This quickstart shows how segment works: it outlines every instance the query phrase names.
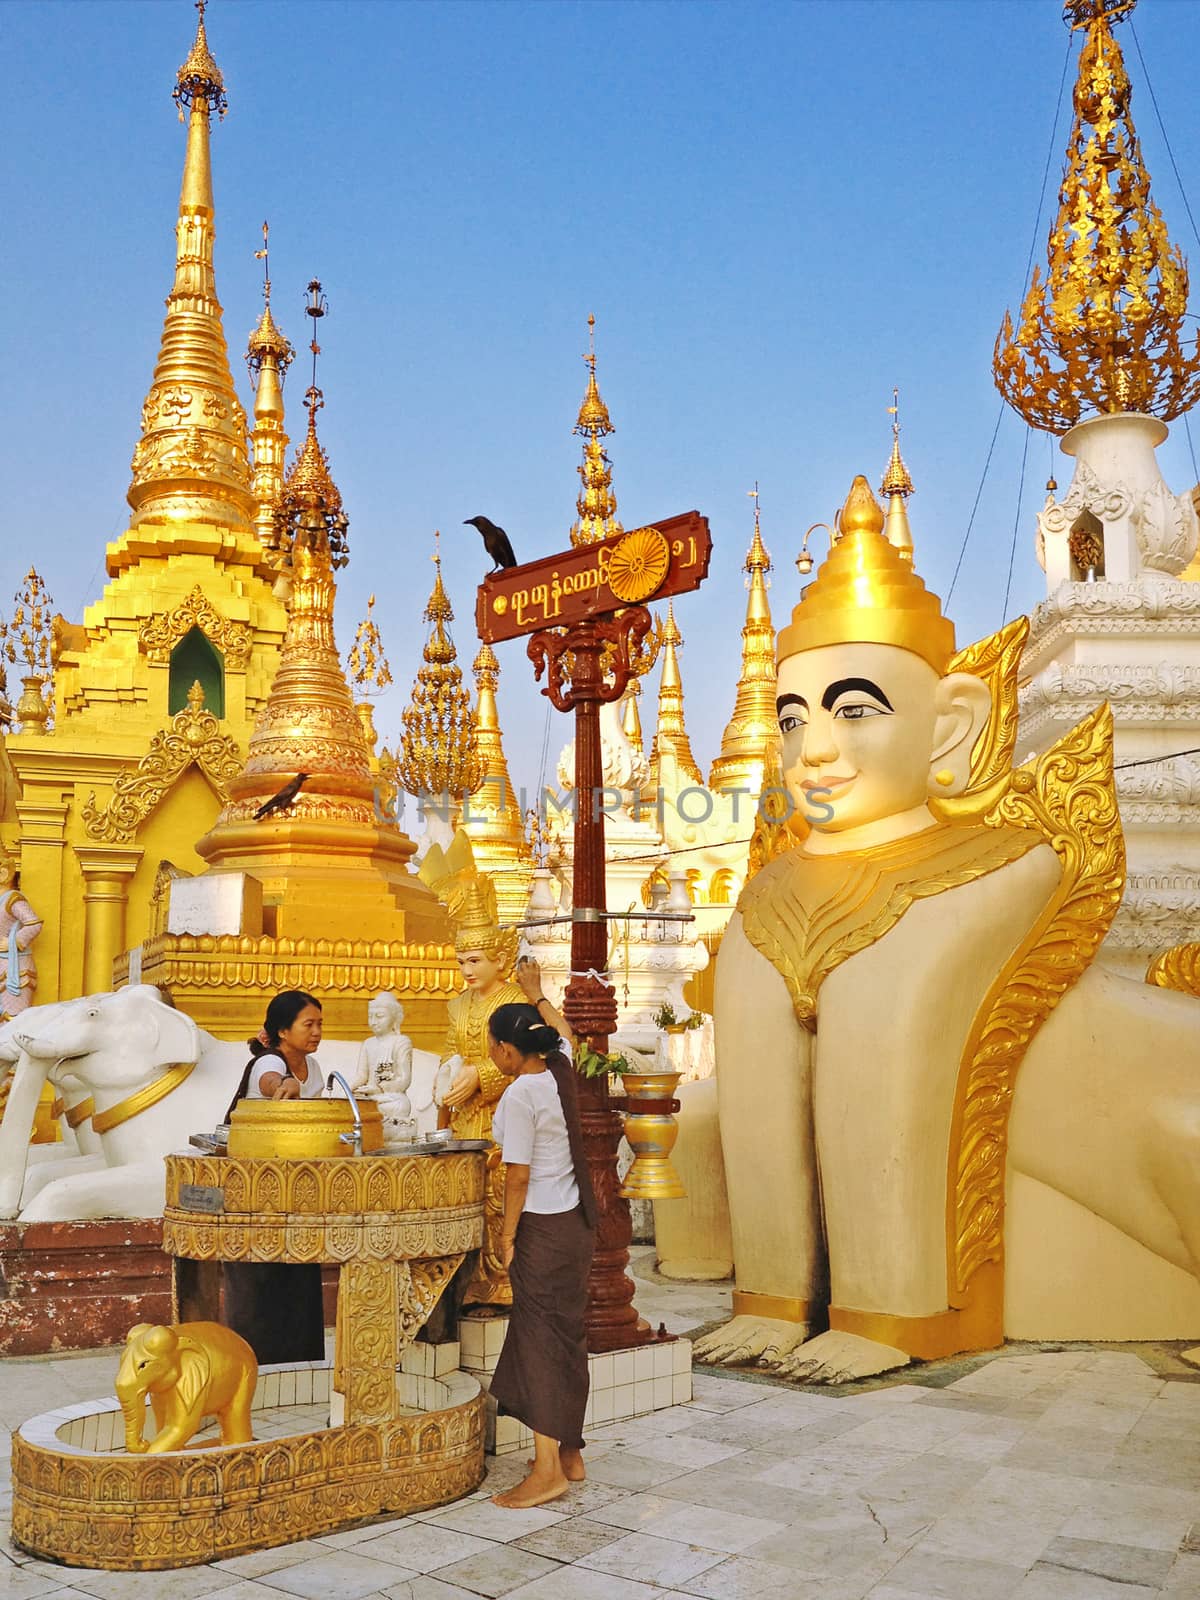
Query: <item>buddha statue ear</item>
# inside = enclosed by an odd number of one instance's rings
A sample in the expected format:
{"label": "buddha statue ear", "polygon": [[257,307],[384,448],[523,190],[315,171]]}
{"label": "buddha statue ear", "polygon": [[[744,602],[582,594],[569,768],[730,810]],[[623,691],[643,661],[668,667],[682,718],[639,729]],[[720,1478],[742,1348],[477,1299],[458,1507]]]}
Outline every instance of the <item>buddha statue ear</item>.
{"label": "buddha statue ear", "polygon": [[939,679],[935,692],[936,721],[928,781],[928,792],[931,797],[947,798],[961,793],[970,783],[972,751],[988,723],[991,707],[991,695],[987,685],[978,677],[968,672],[953,672]]}

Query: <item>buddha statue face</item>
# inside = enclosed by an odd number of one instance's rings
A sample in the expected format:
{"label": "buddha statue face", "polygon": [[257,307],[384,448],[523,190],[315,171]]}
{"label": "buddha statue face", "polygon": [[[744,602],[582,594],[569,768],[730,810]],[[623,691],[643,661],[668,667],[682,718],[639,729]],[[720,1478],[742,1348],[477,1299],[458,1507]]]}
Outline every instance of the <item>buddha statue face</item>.
{"label": "buddha statue face", "polygon": [[777,689],[785,781],[792,799],[812,830],[806,848],[818,854],[867,848],[936,825],[926,803],[930,795],[951,795],[967,787],[971,749],[987,718],[991,698],[984,683],[963,672],[941,677],[922,657],[898,646],[874,643],[829,644],[790,655],[780,664]]}
{"label": "buddha statue face", "polygon": [[376,996],[369,1002],[367,1010],[368,1025],[372,1034],[380,1038],[390,1032],[398,1031],[403,1018],[403,1009],[396,997],[389,992],[384,992]]}

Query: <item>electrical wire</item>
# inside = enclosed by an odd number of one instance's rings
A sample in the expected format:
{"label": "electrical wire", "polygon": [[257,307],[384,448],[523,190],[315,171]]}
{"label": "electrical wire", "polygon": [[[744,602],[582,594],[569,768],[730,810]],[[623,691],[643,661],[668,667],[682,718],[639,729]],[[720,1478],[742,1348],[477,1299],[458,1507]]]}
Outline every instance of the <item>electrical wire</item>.
{"label": "electrical wire", "polygon": [[1130,18],[1130,29],[1159,127],[1180,192],[1187,215],[1198,244],[1200,244],[1200,233],[1192,210],[1166,129],[1142,51],[1136,28]]}
{"label": "electrical wire", "polygon": [[[1072,56],[1073,40],[1070,36],[1067,43],[1056,101],[1055,110],[1041,182],[1037,207],[1022,282],[1022,299],[1027,289],[1039,232],[1048,178],[1053,156],[1062,106],[1063,93]],[[985,484],[1006,402],[1002,398],[1000,405],[979,484],[946,599],[947,607],[953,597]]]}
{"label": "electrical wire", "polygon": [[1008,609],[1019,529],[1024,487],[1029,438],[1032,431],[1027,425],[1025,432],[1022,453],[1016,509],[1014,519],[1006,584],[1001,619],[1002,627],[1008,615]]}

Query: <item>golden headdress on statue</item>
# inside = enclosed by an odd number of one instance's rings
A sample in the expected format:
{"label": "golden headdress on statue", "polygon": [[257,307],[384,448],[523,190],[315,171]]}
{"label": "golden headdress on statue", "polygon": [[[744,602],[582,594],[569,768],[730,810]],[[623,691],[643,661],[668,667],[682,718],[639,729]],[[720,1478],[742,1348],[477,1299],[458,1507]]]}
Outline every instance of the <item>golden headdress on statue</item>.
{"label": "golden headdress on statue", "polygon": [[956,648],[953,624],[942,614],[940,603],[883,534],[884,517],[865,476],[856,476],[839,517],[839,534],[827,559],[793,611],[791,623],[780,631],[777,643],[777,663],[802,651],[837,643],[856,642],[892,645],[915,652],[940,674],[945,672]]}
{"label": "golden headdress on statue", "polygon": [[446,850],[436,843],[430,846],[419,869],[420,878],[446,907],[454,928],[456,952],[483,951],[500,964],[504,976],[508,977],[515,962],[519,939],[519,930],[500,928],[494,882],[491,875],[477,870],[470,837],[460,829]]}

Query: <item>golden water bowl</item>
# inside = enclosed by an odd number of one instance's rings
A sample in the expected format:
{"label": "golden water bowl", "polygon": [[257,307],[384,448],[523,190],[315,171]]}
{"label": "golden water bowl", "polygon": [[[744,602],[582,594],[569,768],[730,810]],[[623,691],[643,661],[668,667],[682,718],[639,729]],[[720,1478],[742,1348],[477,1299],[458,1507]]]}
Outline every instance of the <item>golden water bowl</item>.
{"label": "golden water bowl", "polygon": [[[353,1146],[340,1136],[354,1132],[354,1117],[347,1099],[339,1098],[283,1101],[244,1099],[235,1106],[230,1123],[228,1155],[245,1158],[300,1158],[348,1156]],[[362,1144],[365,1154],[383,1149],[385,1132],[378,1103],[371,1099],[358,1099],[357,1104],[362,1123]]]}

